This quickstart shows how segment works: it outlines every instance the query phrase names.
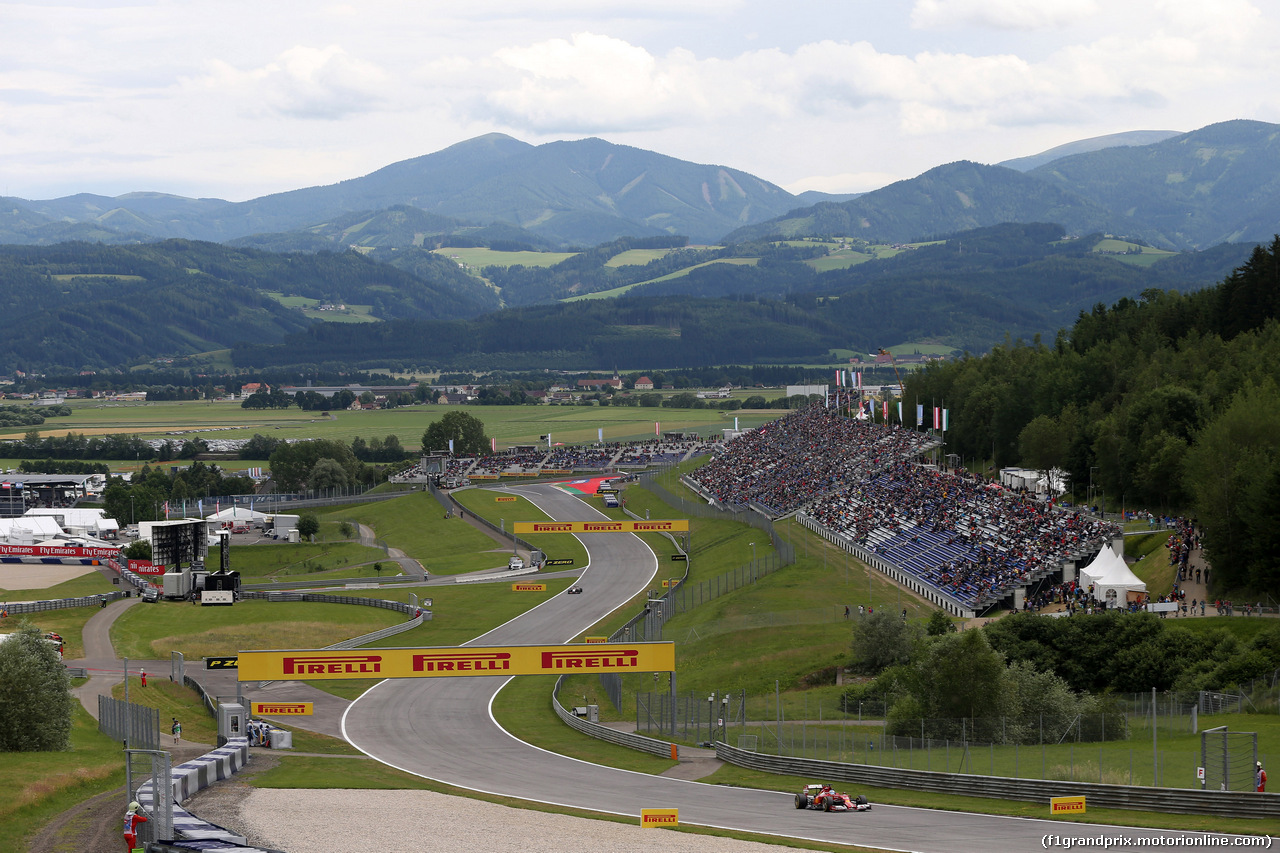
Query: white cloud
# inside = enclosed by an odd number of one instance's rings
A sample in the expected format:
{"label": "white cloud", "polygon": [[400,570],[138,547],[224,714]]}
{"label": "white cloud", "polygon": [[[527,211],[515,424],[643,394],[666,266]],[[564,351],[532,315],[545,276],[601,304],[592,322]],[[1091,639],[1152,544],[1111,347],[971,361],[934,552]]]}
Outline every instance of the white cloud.
{"label": "white cloud", "polygon": [[320,49],[296,45],[263,66],[242,71],[227,61],[215,60],[208,74],[191,82],[194,86],[241,100],[249,113],[273,112],[293,118],[334,120],[372,111],[382,107],[389,77],[374,64],[349,56],[340,46],[331,45]]}
{"label": "white cloud", "polygon": [[917,0],[911,12],[911,25],[924,29],[970,26],[1002,30],[1028,31],[1058,28],[1086,21],[1100,13],[1097,0]]}

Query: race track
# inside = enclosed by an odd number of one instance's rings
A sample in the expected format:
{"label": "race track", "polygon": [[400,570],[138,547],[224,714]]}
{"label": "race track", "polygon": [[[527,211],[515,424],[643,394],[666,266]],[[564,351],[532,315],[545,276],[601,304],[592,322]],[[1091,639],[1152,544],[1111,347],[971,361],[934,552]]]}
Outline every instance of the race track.
{"label": "race track", "polygon": [[[1156,837],[1188,836],[1198,838],[1200,834],[1087,825],[877,805],[868,813],[836,814],[795,810],[792,794],[721,787],[612,769],[552,754],[513,738],[492,719],[489,703],[507,679],[501,677],[390,679],[371,689],[350,706],[343,720],[344,737],[371,757],[407,772],[460,787],[488,791],[496,795],[638,817],[642,808],[678,807],[680,822],[823,842],[932,853],[989,853],[993,850],[1042,850],[1045,835]],[[559,595],[473,642],[479,645],[551,644],[568,641],[647,587],[658,569],[654,555],[636,536],[615,534],[580,534],[591,560],[581,579],[582,595]],[[517,490],[559,521],[604,517],[582,501],[549,485],[521,487]],[[1104,849],[1077,844],[1078,849]]]}

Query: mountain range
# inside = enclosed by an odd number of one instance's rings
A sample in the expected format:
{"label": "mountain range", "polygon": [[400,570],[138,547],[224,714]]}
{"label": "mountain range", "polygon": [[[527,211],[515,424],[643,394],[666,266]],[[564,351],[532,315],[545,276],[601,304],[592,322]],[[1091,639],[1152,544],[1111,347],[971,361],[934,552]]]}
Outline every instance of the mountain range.
{"label": "mountain range", "polygon": [[[885,241],[919,240],[1009,221],[1059,223],[1072,233],[1108,232],[1178,251],[1202,249],[1225,241],[1264,241],[1280,230],[1280,126],[1239,119],[1187,132],[1139,131],[1081,141],[994,166],[959,161],[860,195],[792,194],[765,179],[724,166],[698,164],[594,138],[532,145],[502,134],[488,134],[333,185],[305,188],[238,202],[141,192],[112,197],[84,194],[43,201],[0,199],[0,243],[49,244],[69,240],[126,243],[177,237],[293,252],[365,246],[442,244],[460,236],[475,243],[502,238],[536,248],[595,245],[625,236],[684,235],[697,244],[821,233]],[[375,222],[387,210],[423,213],[409,230],[403,222]]]}
{"label": "mountain range", "polygon": [[[495,357],[508,363],[598,367],[597,357],[674,366],[686,360],[824,358],[825,350],[925,340],[980,352],[1006,335],[1052,334],[1084,310],[1159,287],[1192,290],[1215,284],[1280,229],[1280,125],[1234,120],[1188,133],[1145,131],[1086,140],[1000,166],[958,161],[860,196],[793,195],[763,179],[727,167],[696,164],[596,139],[533,146],[498,133],[483,136],[331,186],[306,188],[239,203],[138,192],[112,198],[84,194],[44,201],[0,200],[1,372],[19,365],[94,368],[229,349],[240,365],[396,360],[481,368]],[[483,248],[474,268],[434,248]],[[587,305],[551,305],[558,299],[623,295]],[[511,260],[505,251],[576,250]],[[881,252],[874,243],[916,243],[916,248]]]}

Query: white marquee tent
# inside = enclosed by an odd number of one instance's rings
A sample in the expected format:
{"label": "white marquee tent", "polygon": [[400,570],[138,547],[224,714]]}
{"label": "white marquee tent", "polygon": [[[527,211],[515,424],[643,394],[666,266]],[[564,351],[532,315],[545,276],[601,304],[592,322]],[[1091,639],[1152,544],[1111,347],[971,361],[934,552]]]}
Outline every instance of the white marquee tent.
{"label": "white marquee tent", "polygon": [[1131,597],[1135,598],[1146,592],[1146,584],[1132,572],[1121,556],[1108,546],[1103,548],[1091,563],[1079,571],[1080,583],[1086,587],[1092,584],[1094,589],[1093,596],[1096,600],[1104,602],[1108,608],[1124,607]]}

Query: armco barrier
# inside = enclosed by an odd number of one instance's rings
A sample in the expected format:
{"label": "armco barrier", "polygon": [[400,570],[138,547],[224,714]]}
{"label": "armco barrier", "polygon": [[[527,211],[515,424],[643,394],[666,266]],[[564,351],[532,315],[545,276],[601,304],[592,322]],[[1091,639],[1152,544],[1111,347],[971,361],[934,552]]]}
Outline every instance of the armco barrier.
{"label": "armco barrier", "polygon": [[119,590],[113,592],[75,598],[36,601],[30,602],[15,602],[0,604],[11,616],[20,614],[40,612],[62,609],[84,607],[101,607],[103,599],[112,601],[122,598],[125,594]]}
{"label": "armco barrier", "polygon": [[717,742],[715,746],[717,758],[748,769],[825,781],[834,780],[868,786],[927,791],[990,798],[1047,803],[1052,796],[1086,796],[1089,806],[1142,810],[1179,814],[1200,814],[1265,819],[1280,818],[1280,794],[1176,789],[987,776],[913,770],[770,755],[742,750]]}
{"label": "armco barrier", "polygon": [[674,744],[639,735],[615,730],[603,725],[593,723],[576,716],[561,705],[558,699],[557,694],[563,680],[563,676],[557,680],[552,698],[554,710],[563,722],[582,733],[611,743],[667,758],[671,757]]}

